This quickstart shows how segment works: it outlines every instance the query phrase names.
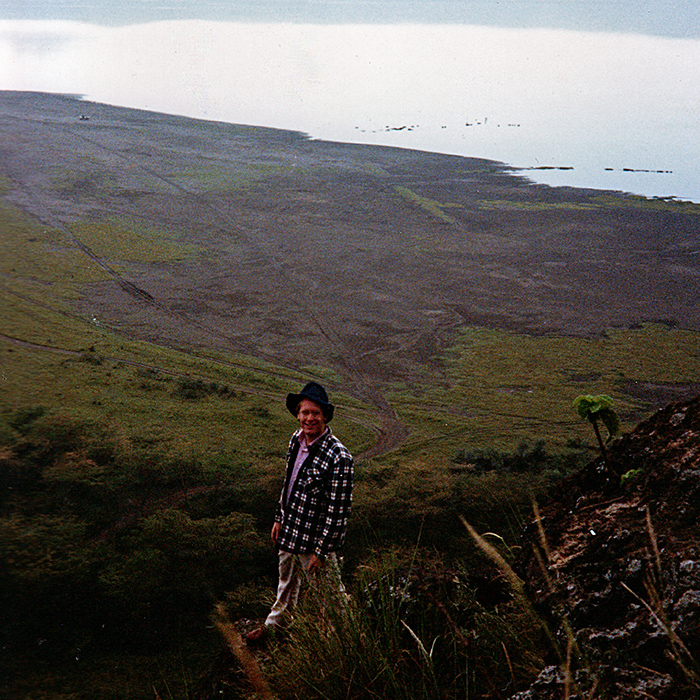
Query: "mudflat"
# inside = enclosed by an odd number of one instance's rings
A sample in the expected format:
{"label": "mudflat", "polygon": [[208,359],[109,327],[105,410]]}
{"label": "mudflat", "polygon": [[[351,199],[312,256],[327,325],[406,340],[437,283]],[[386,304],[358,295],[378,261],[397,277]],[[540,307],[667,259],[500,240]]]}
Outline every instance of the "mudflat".
{"label": "mudflat", "polygon": [[83,285],[81,298],[70,302],[76,311],[137,338],[184,348],[216,348],[240,352],[294,368],[309,366],[336,369],[359,395],[371,396],[375,384],[423,375],[460,325],[482,325],[532,334],[597,335],[609,327],[656,321],[691,330],[700,329],[697,295],[700,276],[700,206],[669,200],[650,200],[618,193],[536,185],[497,162],[392,148],[315,141],[300,133],[205,121],[87,102],[73,96],[0,91],[0,171],[5,177],[4,199],[45,225],[65,233],[65,246],[74,247],[107,274],[106,280]]}

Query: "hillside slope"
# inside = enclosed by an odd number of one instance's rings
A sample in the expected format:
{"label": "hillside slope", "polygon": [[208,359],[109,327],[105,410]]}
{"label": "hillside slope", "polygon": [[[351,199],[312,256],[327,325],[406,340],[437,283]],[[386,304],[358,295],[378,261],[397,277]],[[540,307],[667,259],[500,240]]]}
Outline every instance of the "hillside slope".
{"label": "hillside slope", "polygon": [[[698,207],[589,191],[533,185],[496,162],[389,148],[313,141],[298,133],[207,122],[80,101],[68,96],[2,92],[0,96],[0,169],[9,185],[5,197],[48,225],[69,230],[82,251],[109,272],[110,279],[87,289],[82,310],[145,337],[187,344],[224,345],[279,361],[297,363],[300,355],[311,352],[318,361],[373,377],[395,376],[426,362],[446,330],[467,322],[533,332],[598,333],[603,327],[659,320],[699,330],[700,312],[689,292],[698,276],[697,235]],[[129,255],[115,249],[135,235],[165,237],[180,253],[132,244]]]}
{"label": "hillside slope", "polygon": [[[608,698],[636,700],[643,698],[675,700],[696,698],[700,688],[700,547],[700,397],[690,402],[671,404],[611,445],[610,462],[617,473],[630,475],[621,488],[608,483],[600,459],[562,483],[541,511],[542,535],[536,521],[525,530],[521,569],[537,607],[545,614],[565,650],[568,641],[564,622],[569,625],[578,647],[579,666],[574,675],[578,694],[567,697],[589,697],[595,682]],[[513,700],[552,700],[563,697],[566,676],[557,666],[547,667],[530,690],[515,695]]]}
{"label": "hillside slope", "polygon": [[[385,147],[321,142],[293,132],[204,121],[86,102],[73,96],[0,91],[0,152],[3,306],[0,342],[16,355],[5,374],[36,376],[24,358],[39,347],[116,356],[113,340],[125,339],[267,369],[287,382],[290,375],[317,379],[374,414],[364,427],[379,435],[368,456],[384,453],[412,438],[415,444],[441,437],[445,454],[451,456],[473,443],[512,449],[523,440],[565,443],[582,432],[573,417],[550,420],[567,412],[570,398],[581,392],[612,394],[628,422],[669,401],[693,395],[700,383],[699,357],[686,349],[696,345],[700,319],[695,290],[700,272],[699,205],[598,191],[535,185],[498,162]],[[48,331],[50,315],[61,332]],[[20,388],[10,401],[25,400]]]}

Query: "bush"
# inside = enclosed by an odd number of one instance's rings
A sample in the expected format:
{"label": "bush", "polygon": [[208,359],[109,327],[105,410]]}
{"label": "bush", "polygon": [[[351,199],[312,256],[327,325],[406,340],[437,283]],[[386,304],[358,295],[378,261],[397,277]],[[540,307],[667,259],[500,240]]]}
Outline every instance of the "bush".
{"label": "bush", "polygon": [[39,406],[17,410],[11,417],[8,422],[9,424],[14,430],[23,435],[27,433],[32,427],[35,421],[46,413],[46,408]]}
{"label": "bush", "polygon": [[[260,563],[265,561],[268,548],[262,537],[255,531],[253,517],[247,514],[233,513],[222,517],[193,520],[179,510],[167,509],[157,512],[142,521],[137,527],[120,538],[100,572],[99,581],[105,600],[105,608],[111,611],[112,634],[123,639],[155,642],[179,627],[203,626],[215,601],[224,597],[225,591],[259,577]],[[147,619],[150,634],[143,628]]]}
{"label": "bush", "polygon": [[552,454],[547,452],[544,440],[534,442],[532,447],[524,440],[513,453],[505,453],[492,450],[461,450],[451,459],[456,471],[469,471],[477,474],[492,471],[521,473],[538,473],[545,469],[567,473],[576,468],[582,467],[590,458],[590,450],[579,442],[569,442],[569,452]]}
{"label": "bush", "polygon": [[521,473],[501,465],[519,457],[528,464],[541,462],[543,451],[539,448],[528,449],[514,455],[489,451],[479,452],[478,457],[488,461],[489,468],[474,469],[475,457],[471,455],[467,457],[470,468],[454,468],[454,464],[439,466],[418,462],[398,464],[392,469],[374,469],[357,481],[348,544],[353,553],[357,542],[405,545],[416,542],[450,555],[461,556],[472,548],[459,519],[464,517],[479,529],[495,531],[512,544],[516,542],[520,532],[522,519],[530,508],[532,496],[539,498],[570,467],[566,455],[548,458],[546,464],[551,467],[558,465],[560,469],[540,467],[537,471]]}
{"label": "bush", "polygon": [[172,392],[173,396],[186,400],[198,400],[210,395],[215,395],[224,398],[231,398],[235,397],[235,392],[225,385],[220,385],[213,382],[205,382],[200,379],[193,379],[189,377],[179,377]]}
{"label": "bush", "polygon": [[[3,507],[0,511],[0,627],[12,642],[35,644],[38,637],[54,642],[89,637],[107,644],[164,646],[185,630],[203,630],[213,602],[224,597],[226,591],[256,579],[265,578],[272,558],[266,537],[257,533],[255,516],[230,507],[230,502],[213,514],[201,498],[195,515],[185,512],[190,492],[202,495],[219,490],[220,468],[208,469],[199,460],[164,456],[118,443],[99,426],[68,421],[34,412],[16,416],[15,424],[22,429],[0,451]],[[246,480],[247,470],[241,469],[233,481]],[[240,497],[236,505],[246,506]]]}

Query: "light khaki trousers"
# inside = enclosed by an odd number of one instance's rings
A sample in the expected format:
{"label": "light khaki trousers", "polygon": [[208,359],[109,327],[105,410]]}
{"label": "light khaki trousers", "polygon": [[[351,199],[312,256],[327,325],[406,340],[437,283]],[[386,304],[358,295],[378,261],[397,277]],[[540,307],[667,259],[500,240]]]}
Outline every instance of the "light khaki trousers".
{"label": "light khaki trousers", "polygon": [[[287,622],[298,601],[302,583],[307,577],[312,554],[295,554],[279,551],[279,579],[276,599],[265,622],[265,626],[276,627],[281,626]],[[336,553],[331,553],[326,557],[323,569],[334,583],[334,587],[344,594],[344,590],[340,578],[340,573]]]}

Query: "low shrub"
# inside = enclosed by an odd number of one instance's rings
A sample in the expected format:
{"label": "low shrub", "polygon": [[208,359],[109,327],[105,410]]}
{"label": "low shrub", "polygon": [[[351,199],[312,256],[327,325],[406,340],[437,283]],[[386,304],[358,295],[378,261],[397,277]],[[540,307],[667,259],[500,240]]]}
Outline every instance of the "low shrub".
{"label": "low shrub", "polygon": [[195,379],[188,377],[178,377],[172,391],[172,395],[184,400],[198,400],[208,396],[215,395],[224,398],[235,397],[236,393],[225,385],[220,385],[214,382],[206,382],[200,379]]}
{"label": "low shrub", "polygon": [[519,473],[538,473],[545,469],[566,474],[584,465],[590,458],[591,448],[579,442],[573,442],[569,444],[569,451],[565,453],[550,453],[545,449],[546,442],[540,439],[531,446],[525,441],[521,442],[513,453],[500,452],[493,450],[460,450],[452,459],[454,471],[470,471],[478,474],[491,471]]}
{"label": "low shrub", "polygon": [[0,589],[0,632],[11,646],[32,647],[40,638],[47,641],[41,648],[62,648],[87,637],[105,646],[162,648],[186,629],[200,635],[214,601],[223,597],[227,590],[267,576],[271,558],[267,539],[257,529],[257,515],[230,507],[212,513],[204,506],[191,513],[186,512],[189,495],[217,491],[221,485],[220,464],[210,470],[200,459],[175,457],[136,447],[93,424],[72,422],[35,412],[15,416],[13,422],[22,429],[0,449]]}

